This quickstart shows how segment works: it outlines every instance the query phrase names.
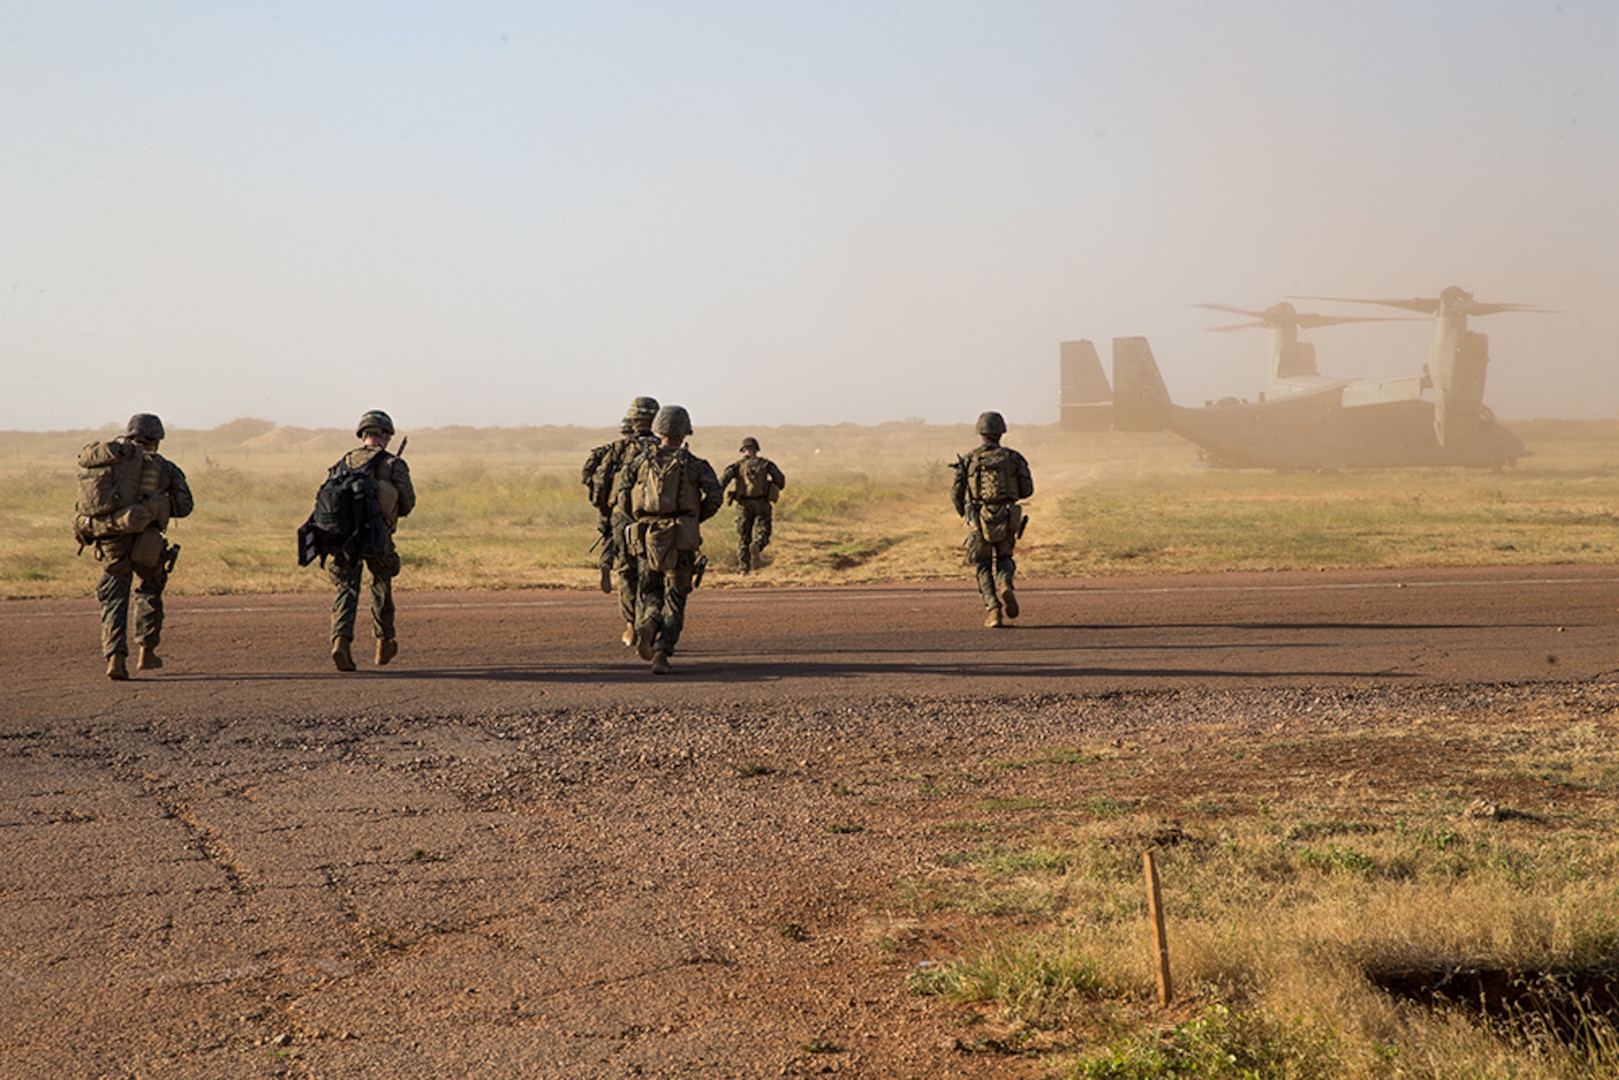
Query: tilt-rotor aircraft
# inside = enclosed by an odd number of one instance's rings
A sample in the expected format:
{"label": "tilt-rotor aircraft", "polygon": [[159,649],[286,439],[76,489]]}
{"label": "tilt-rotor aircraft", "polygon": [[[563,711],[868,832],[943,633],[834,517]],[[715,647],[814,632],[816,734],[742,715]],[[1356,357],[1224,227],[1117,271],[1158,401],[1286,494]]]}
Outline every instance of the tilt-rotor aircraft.
{"label": "tilt-rotor aircraft", "polygon": [[1322,377],[1316,369],[1314,347],[1298,341],[1297,331],[1367,318],[1301,314],[1285,301],[1259,313],[1215,304],[1203,306],[1250,316],[1257,321],[1218,330],[1264,327],[1271,330],[1271,388],[1253,403],[1228,397],[1196,409],[1173,404],[1145,337],[1114,338],[1113,427],[1128,431],[1169,430],[1199,445],[1208,463],[1219,467],[1294,470],[1430,466],[1504,467],[1529,454],[1522,441],[1495,421],[1483,398],[1488,355],[1486,336],[1468,329],[1467,316],[1544,310],[1524,305],[1476,302],[1471,293],[1452,286],[1435,298],[1343,300],[1401,308],[1435,316],[1435,331],[1427,362],[1420,374],[1383,380],[1347,380]]}

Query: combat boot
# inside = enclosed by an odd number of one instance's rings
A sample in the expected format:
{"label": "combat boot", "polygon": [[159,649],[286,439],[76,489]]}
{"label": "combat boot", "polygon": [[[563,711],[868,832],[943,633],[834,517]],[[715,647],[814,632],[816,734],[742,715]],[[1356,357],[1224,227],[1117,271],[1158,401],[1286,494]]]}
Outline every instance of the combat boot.
{"label": "combat boot", "polygon": [[654,653],[654,643],[657,632],[657,627],[651,620],[641,624],[636,628],[635,643],[639,657],[644,660],[652,660]]}
{"label": "combat boot", "polygon": [[1018,618],[1020,607],[1014,590],[1009,584],[1002,593],[1002,600],[1004,613],[1007,618]]}
{"label": "combat boot", "polygon": [[653,652],[651,672],[659,675],[668,674],[672,671],[669,661],[668,653],[661,650]]}
{"label": "combat boot", "polygon": [[985,628],[1000,628],[1004,626],[1001,609],[990,609],[987,614],[984,624]]}
{"label": "combat boot", "polygon": [[108,657],[108,661],[106,674],[109,679],[121,681],[130,679],[124,654],[115,653]]}
{"label": "combat boot", "polygon": [[756,570],[760,569],[762,565],[762,547],[759,541],[756,540],[748,546],[748,563],[751,569]]}
{"label": "combat boot", "polygon": [[612,579],[612,568],[609,566],[602,566],[600,570],[600,591],[605,594],[611,594],[615,591]]}
{"label": "combat boot", "polygon": [[627,622],[621,639],[625,647],[634,647],[635,643],[635,631],[634,624]]}
{"label": "combat boot", "polygon": [[398,647],[397,640],[393,638],[378,638],[376,644],[375,662],[379,666],[383,666],[389,663],[398,653]]}
{"label": "combat boot", "polygon": [[333,639],[331,653],[331,657],[336,668],[342,672],[354,672],[356,668],[351,651],[351,638],[338,637]]}
{"label": "combat boot", "polygon": [[141,644],[138,648],[138,656],[137,667],[141,670],[155,670],[163,667],[163,661],[155,652],[154,648]]}

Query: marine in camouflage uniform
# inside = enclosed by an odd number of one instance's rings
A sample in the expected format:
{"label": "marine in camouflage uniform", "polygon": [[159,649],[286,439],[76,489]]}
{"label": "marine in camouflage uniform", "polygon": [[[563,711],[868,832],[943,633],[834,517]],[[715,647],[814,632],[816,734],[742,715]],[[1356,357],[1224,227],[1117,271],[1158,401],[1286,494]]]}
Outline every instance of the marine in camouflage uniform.
{"label": "marine in camouflage uniform", "polygon": [[156,452],[166,432],[158,416],[143,413],[132,416],[120,441],[136,445],[143,454],[138,498],[154,510],[152,523],[140,534],[98,539],[95,544],[97,558],[107,563],[96,590],[102,617],[102,647],[109,679],[127,680],[128,632],[132,590],[134,595],[134,637],[138,652],[137,668],[150,671],[164,666],[157,653],[164,623],[163,594],[178,546],[170,547],[164,535],[169,519],[186,517],[194,510],[194,499],[182,469]]}
{"label": "marine in camouflage uniform", "polygon": [[363,444],[345,455],[329,472],[329,476],[345,468],[363,472],[379,483],[381,506],[388,533],[387,550],[371,555],[343,552],[333,556],[327,571],[336,590],[331,617],[332,661],[339,671],[355,671],[352,647],[364,568],[370,570],[370,613],[376,641],[375,661],[379,666],[388,664],[398,653],[392,582],[402,567],[392,539],[399,518],[409,515],[417,504],[408,466],[403,459],[386,451],[396,428],[386,411],[372,410],[362,415],[355,431]]}
{"label": "marine in camouflage uniform", "polygon": [[738,508],[735,521],[738,536],[738,561],[743,574],[760,567],[761,554],[771,541],[774,498],[786,487],[784,475],[774,462],[760,455],[760,443],[750,435],[742,440],[740,450],[744,456],[727,467],[719,479],[728,502],[734,502]]}
{"label": "marine in camouflage uniform", "polygon": [[612,549],[612,568],[616,579],[620,616],[625,626],[621,639],[626,647],[633,647],[639,577],[638,561],[628,550],[624,532],[634,519],[619,506],[618,483],[630,462],[641,453],[658,445],[658,438],[652,431],[652,423],[659,410],[659,403],[651,397],[640,396],[633,400],[625,417],[632,430],[618,441],[611,444],[598,465],[593,486],[596,497],[593,501],[608,520]]}
{"label": "marine in camouflage uniform", "polygon": [[611,509],[612,477],[602,467],[608,456],[626,438],[634,433],[634,422],[627,414],[621,422],[620,439],[596,447],[591,450],[581,470],[581,483],[586,486],[589,500],[598,510],[598,542],[600,553],[598,558],[601,591],[609,595],[613,592],[613,570],[616,554],[616,542],[611,525]]}
{"label": "marine in camouflage uniform", "polygon": [[[634,623],[634,643],[642,659],[651,661],[654,674],[669,674],[669,661],[682,634],[686,602],[693,585],[701,539],[699,524],[717,513],[723,502],[723,491],[710,463],[691,454],[682,444],[692,431],[688,411],[679,406],[665,406],[659,410],[651,426],[660,444],[634,458],[621,473],[617,489],[619,510],[634,523],[631,533],[639,578]],[[650,471],[663,472],[672,468],[678,470],[676,507],[672,513],[656,513],[642,504]]]}
{"label": "marine in camouflage uniform", "polygon": [[974,565],[979,588],[986,610],[985,627],[994,628],[1004,626],[1004,618],[1016,618],[1020,612],[1014,585],[1016,566],[1014,551],[1024,520],[1018,501],[1032,496],[1034,488],[1027,460],[1018,452],[1000,445],[1007,426],[999,412],[985,412],[978,418],[976,429],[983,440],[979,447],[957,460],[951,496],[956,512],[965,518],[969,527],[967,559]]}

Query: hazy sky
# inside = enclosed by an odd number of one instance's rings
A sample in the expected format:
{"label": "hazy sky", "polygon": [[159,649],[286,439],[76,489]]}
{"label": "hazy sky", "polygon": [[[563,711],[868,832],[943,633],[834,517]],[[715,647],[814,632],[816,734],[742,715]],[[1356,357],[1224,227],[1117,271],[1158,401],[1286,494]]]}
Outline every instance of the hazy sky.
{"label": "hazy sky", "polygon": [[[1208,301],[1260,309],[1291,293],[1415,297],[1460,284],[1482,300],[1540,304],[1562,313],[1478,319],[1492,346],[1488,401],[1502,418],[1614,416],[1619,390],[1619,44],[1619,3],[1601,2],[1082,2],[908,0],[424,3],[7,0],[0,8],[0,429],[83,428],[152,409],[176,427],[208,427],[245,415],[305,426],[347,425],[363,408],[387,407],[402,427],[613,422],[638,392],[689,406],[697,425],[964,420],[998,407],[1013,425],[1056,421],[1059,341],[1147,334],[1179,402],[1259,391],[1264,382],[1264,333],[1207,334],[1230,317],[1190,307]],[[1406,375],[1421,367],[1431,329],[1423,322],[1313,332],[1324,374]]]}

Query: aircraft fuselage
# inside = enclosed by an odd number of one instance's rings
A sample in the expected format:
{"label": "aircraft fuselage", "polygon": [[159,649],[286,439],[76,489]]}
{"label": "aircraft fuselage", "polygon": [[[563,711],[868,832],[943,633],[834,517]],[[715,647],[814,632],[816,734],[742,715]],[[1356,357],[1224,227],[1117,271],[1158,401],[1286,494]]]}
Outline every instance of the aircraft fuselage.
{"label": "aircraft fuselage", "polygon": [[1432,466],[1502,467],[1528,454],[1523,442],[1492,419],[1479,418],[1474,436],[1466,445],[1440,446],[1434,431],[1435,404],[1419,398],[1345,407],[1342,386],[1254,403],[1225,403],[1196,408],[1172,405],[1163,419],[1167,429],[1198,444],[1211,464],[1219,467],[1300,470]]}

